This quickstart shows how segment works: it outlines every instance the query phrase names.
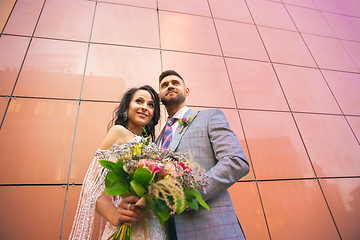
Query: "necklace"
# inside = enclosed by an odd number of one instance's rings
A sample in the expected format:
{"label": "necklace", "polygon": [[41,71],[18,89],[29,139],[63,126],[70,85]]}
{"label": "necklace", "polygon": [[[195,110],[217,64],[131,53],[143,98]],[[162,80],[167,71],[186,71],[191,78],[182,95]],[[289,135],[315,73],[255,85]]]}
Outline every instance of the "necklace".
{"label": "necklace", "polygon": [[135,134],[135,133],[130,127],[126,126],[125,128],[133,134],[135,135],[133,136],[137,136],[137,134]]}

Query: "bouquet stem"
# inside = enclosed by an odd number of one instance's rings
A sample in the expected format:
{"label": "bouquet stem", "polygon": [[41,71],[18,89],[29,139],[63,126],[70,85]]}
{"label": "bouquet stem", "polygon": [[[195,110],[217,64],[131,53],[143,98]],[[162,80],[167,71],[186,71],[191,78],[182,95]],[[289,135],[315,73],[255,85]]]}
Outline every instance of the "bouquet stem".
{"label": "bouquet stem", "polygon": [[129,225],[125,223],[123,223],[120,228],[113,236],[110,240],[131,240],[131,233],[132,227]]}
{"label": "bouquet stem", "polygon": [[[108,240],[131,240],[131,238],[132,224],[130,223],[124,222],[120,227],[120,229]],[[139,201],[134,204],[136,206],[142,208],[146,206],[146,201],[145,197],[142,197]],[[146,240],[146,235],[145,238]]]}

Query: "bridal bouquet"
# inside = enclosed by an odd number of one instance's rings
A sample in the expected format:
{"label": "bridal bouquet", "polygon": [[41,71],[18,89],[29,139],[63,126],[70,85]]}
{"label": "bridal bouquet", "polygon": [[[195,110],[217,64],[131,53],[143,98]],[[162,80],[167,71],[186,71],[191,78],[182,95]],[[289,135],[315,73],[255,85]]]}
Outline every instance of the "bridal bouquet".
{"label": "bridal bouquet", "polygon": [[[113,151],[117,158],[117,162],[107,161],[105,156],[99,156],[99,163],[109,171],[105,179],[106,193],[112,195],[119,195],[122,197],[127,197],[134,194],[140,198],[139,202],[146,200],[146,204],[141,204],[143,211],[154,210],[162,226],[171,214],[179,214],[188,209],[198,210],[198,203],[210,211],[208,206],[196,190],[203,190],[207,183],[207,177],[199,165],[193,162],[191,153],[188,155],[159,148],[155,143],[150,142],[150,138],[143,138],[138,141],[131,141]],[[131,225],[123,223],[120,228],[111,239],[131,239]]]}

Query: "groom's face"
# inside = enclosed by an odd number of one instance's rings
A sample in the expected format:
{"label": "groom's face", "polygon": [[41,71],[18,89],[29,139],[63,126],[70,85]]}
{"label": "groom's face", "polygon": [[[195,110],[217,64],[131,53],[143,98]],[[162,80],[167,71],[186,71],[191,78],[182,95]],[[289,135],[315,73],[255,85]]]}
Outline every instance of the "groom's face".
{"label": "groom's face", "polygon": [[188,88],[186,88],[184,81],[177,76],[173,75],[169,75],[162,79],[160,83],[159,89],[159,93],[162,103],[166,106],[175,105],[179,105],[185,102],[186,98],[187,95],[188,97]]}

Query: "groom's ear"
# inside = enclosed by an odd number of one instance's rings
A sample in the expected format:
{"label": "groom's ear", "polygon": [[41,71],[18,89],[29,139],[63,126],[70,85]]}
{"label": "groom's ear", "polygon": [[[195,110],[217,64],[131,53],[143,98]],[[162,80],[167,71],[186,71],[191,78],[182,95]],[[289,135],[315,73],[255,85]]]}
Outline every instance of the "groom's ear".
{"label": "groom's ear", "polygon": [[158,92],[157,94],[160,101],[161,102],[160,94]]}
{"label": "groom's ear", "polygon": [[189,96],[190,92],[190,88],[189,90],[188,86],[185,90],[185,95],[188,96]]}

